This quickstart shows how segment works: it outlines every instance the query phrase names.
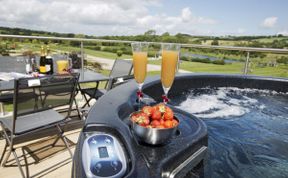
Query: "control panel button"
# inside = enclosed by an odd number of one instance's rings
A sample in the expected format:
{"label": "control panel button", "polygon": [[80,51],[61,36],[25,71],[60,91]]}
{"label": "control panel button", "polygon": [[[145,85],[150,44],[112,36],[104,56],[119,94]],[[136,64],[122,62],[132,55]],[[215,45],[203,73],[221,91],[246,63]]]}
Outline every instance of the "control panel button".
{"label": "control panel button", "polygon": [[117,161],[113,161],[112,160],[111,165],[116,171],[117,165],[118,167],[118,162]]}
{"label": "control panel button", "polygon": [[95,169],[97,173],[99,173],[102,167],[102,164],[101,163],[97,163],[95,166]]}
{"label": "control panel button", "polygon": [[110,144],[111,144],[111,140],[110,139],[106,137],[105,139],[105,143]]}
{"label": "control panel button", "polygon": [[98,142],[94,139],[90,142],[93,144],[97,144]]}

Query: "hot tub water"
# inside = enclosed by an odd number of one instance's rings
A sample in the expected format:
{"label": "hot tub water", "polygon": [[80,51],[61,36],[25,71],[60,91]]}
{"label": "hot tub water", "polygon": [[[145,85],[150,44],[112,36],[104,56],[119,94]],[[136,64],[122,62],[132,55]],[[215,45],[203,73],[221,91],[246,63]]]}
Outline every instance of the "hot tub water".
{"label": "hot tub water", "polygon": [[241,177],[245,178],[264,177],[274,178],[288,177],[288,93],[280,93],[268,90],[248,89],[242,89],[231,87],[223,87],[219,88],[207,88],[195,89],[185,92],[180,96],[171,96],[171,104],[193,114],[202,119],[207,124],[209,136],[209,154],[208,163],[205,172],[205,177],[219,178],[230,177]]}

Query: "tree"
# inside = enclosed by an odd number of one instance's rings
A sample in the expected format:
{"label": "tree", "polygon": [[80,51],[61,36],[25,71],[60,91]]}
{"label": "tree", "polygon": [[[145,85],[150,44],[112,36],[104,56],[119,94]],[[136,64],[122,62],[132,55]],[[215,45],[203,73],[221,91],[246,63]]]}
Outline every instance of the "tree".
{"label": "tree", "polygon": [[282,56],[282,57],[277,59],[276,61],[279,63],[288,64],[288,57],[286,57]]}
{"label": "tree", "polygon": [[76,35],[72,33],[68,33],[67,36],[67,37],[72,38],[76,37],[74,36]]}
{"label": "tree", "polygon": [[169,36],[171,35],[167,32],[164,33],[160,36],[165,37]]}
{"label": "tree", "polygon": [[155,36],[156,34],[156,30],[151,30],[153,29],[147,31],[143,34],[146,36]]}
{"label": "tree", "polygon": [[278,34],[277,37],[283,37],[283,34]]}
{"label": "tree", "polygon": [[119,50],[116,52],[118,57],[120,58],[122,56],[123,52],[122,50]]}
{"label": "tree", "polygon": [[219,45],[219,41],[215,39],[211,42],[211,45],[217,45],[218,46]]}

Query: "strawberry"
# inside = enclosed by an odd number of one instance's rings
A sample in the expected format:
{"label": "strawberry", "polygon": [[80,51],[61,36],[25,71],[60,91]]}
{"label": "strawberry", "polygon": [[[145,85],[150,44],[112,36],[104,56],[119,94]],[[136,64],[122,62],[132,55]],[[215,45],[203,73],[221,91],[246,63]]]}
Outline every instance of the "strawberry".
{"label": "strawberry", "polygon": [[164,124],[165,128],[172,128],[173,126],[173,124],[171,120],[166,120]]}
{"label": "strawberry", "polygon": [[137,124],[142,126],[146,126],[149,125],[150,121],[148,116],[144,113],[140,113],[137,118],[136,121]]}
{"label": "strawberry", "polygon": [[154,128],[158,127],[160,124],[161,123],[157,120],[153,120],[150,125]]}
{"label": "strawberry", "polygon": [[163,125],[164,125],[164,121],[165,123],[164,119],[160,119],[160,124]]}
{"label": "strawberry", "polygon": [[165,128],[164,125],[160,125],[155,128],[157,128],[164,129]]}
{"label": "strawberry", "polygon": [[142,108],[142,112],[146,114],[150,117],[153,113],[153,109],[154,111],[153,107],[149,106],[145,106]]}
{"label": "strawberry", "polygon": [[162,116],[160,111],[156,110],[155,110],[152,115],[151,118],[154,120],[160,120]]}
{"label": "strawberry", "polygon": [[162,114],[165,113],[166,109],[166,108],[165,104],[161,103],[157,105],[156,105],[158,112],[159,110]]}
{"label": "strawberry", "polygon": [[177,120],[173,119],[172,122],[173,127],[175,127],[179,124]]}
{"label": "strawberry", "polygon": [[170,111],[167,110],[164,114],[164,119],[167,120],[172,120],[174,118],[174,114],[172,110]]}

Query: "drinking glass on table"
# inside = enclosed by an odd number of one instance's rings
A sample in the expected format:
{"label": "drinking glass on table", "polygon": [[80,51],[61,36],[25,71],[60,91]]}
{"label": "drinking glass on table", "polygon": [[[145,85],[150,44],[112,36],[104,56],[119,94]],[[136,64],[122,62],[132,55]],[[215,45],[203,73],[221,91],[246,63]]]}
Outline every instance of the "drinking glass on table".
{"label": "drinking glass on table", "polygon": [[145,42],[135,42],[131,44],[133,55],[133,60],[134,74],[134,78],[138,85],[138,89],[137,94],[139,105],[140,107],[140,103],[143,97],[142,88],[143,85],[146,77],[147,69],[147,65],[148,51],[149,43]]}
{"label": "drinking glass on table", "polygon": [[69,64],[68,60],[58,60],[57,62],[56,60],[57,66],[57,71],[59,74],[64,73],[66,73],[68,69],[69,65]]}
{"label": "drinking glass on table", "polygon": [[173,83],[175,76],[175,75],[177,68],[179,56],[180,48],[181,47],[180,44],[176,44],[172,43],[168,44],[169,43],[163,43],[161,46],[162,59],[161,70],[161,81],[164,92],[164,94],[162,97],[165,104],[168,102],[168,93]]}

